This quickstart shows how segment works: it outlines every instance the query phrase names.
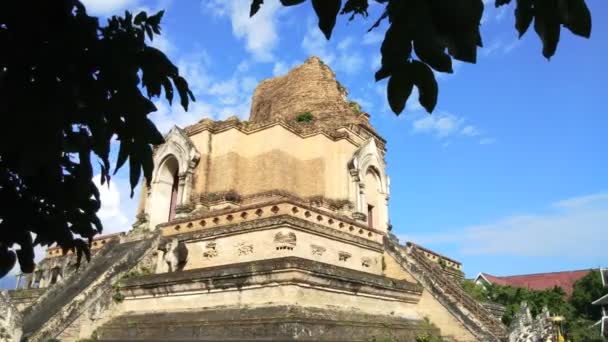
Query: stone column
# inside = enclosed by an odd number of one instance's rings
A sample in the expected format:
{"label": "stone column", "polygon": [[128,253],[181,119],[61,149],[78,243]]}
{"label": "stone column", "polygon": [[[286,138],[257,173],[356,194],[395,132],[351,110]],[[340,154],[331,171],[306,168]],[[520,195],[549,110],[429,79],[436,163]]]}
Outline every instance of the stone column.
{"label": "stone column", "polygon": [[20,273],[16,275],[16,285],[15,289],[20,289],[21,282],[22,278],[22,274]]}

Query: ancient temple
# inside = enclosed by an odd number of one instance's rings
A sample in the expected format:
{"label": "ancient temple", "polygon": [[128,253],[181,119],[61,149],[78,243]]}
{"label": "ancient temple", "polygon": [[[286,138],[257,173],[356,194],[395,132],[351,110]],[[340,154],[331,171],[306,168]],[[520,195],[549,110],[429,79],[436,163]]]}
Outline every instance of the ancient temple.
{"label": "ancient temple", "polygon": [[412,243],[403,245],[392,235],[388,206],[390,183],[385,164],[386,142],[369,122],[369,115],[357,104],[347,100],[347,90],[336,80],[333,72],[319,58],[311,57],[286,75],[262,81],[255,90],[248,122],[232,117],[221,122],[204,119],[188,127],[173,127],[154,153],[155,168],[150,187],[142,190],[135,224],[129,233],[100,237],[93,242],[94,256],[90,263],[76,270],[73,256],[51,247],[34,273],[18,283],[21,289],[11,292],[12,303],[20,310],[22,336],[30,341],[44,341],[52,336],[66,342],[90,338],[104,341],[301,340],[359,341],[378,340],[412,341],[434,335],[453,341],[497,341],[505,338],[505,329],[489,311],[466,294],[460,286],[461,263]]}

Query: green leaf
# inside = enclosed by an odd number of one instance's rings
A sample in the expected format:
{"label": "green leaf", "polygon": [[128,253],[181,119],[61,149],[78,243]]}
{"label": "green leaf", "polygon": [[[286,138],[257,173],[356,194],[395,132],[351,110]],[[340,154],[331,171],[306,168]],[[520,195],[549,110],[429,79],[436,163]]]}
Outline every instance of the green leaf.
{"label": "green leaf", "polygon": [[159,25],[164,14],[164,10],[162,10],[153,15],[148,18],[147,23],[150,25],[155,26]]}
{"label": "green leaf", "polygon": [[134,193],[134,190],[138,183],[140,178],[141,172],[141,168],[142,166],[140,156],[140,150],[136,149],[133,149],[129,157],[129,162],[130,182],[131,190],[130,197],[133,197]]}
{"label": "green leaf", "polygon": [[123,166],[131,152],[131,142],[127,140],[121,140],[120,143],[119,154],[118,152],[117,162],[115,167],[114,174],[115,175],[122,166]]}
{"label": "green leaf", "polygon": [[390,106],[394,113],[398,115],[403,111],[407,100],[411,94],[413,87],[413,82],[409,68],[410,64],[408,63],[393,71],[392,75],[388,82],[387,91],[387,98]]}
{"label": "green leaf", "polygon": [[589,10],[584,0],[558,0],[558,3],[561,20],[565,27],[569,29],[573,33],[580,36],[588,38],[590,37],[592,24],[591,15]]}
{"label": "green leaf", "polygon": [[0,249],[0,278],[4,277],[7,274],[12,270],[16,262],[17,257],[13,251],[8,249],[9,248],[1,244]]}
{"label": "green leaf", "polygon": [[142,161],[142,167],[144,176],[146,181],[146,185],[149,187],[151,183],[153,169],[154,167],[152,150],[148,144],[143,144],[140,152],[140,156]]}
{"label": "green leaf", "polygon": [[385,10],[382,14],[368,30],[367,32],[369,32],[376,28],[380,25],[382,21],[388,17],[388,11]]}
{"label": "green leaf", "polygon": [[410,68],[414,85],[418,88],[420,104],[425,108],[428,113],[431,113],[434,109],[436,105],[438,96],[438,86],[433,72],[427,65],[421,62],[413,60]]}
{"label": "green leaf", "polygon": [[535,10],[536,14],[534,23],[534,27],[543,44],[543,48],[542,53],[548,60],[554,55],[559,41],[560,33],[560,24],[557,5],[555,0],[535,0]]}
{"label": "green leaf", "polygon": [[145,26],[145,31],[148,36],[151,42],[153,39],[153,33],[151,27],[148,25]]}
{"label": "green leaf", "polygon": [[449,54],[454,58],[458,60],[470,63],[476,63],[476,54],[480,36],[478,30],[471,30],[466,32],[461,32],[457,35],[453,36],[451,40],[447,41],[447,45]]}
{"label": "green leaf", "polygon": [[435,36],[425,35],[417,38],[414,42],[414,50],[417,56],[423,61],[428,64],[434,69],[441,72],[453,73],[451,57],[445,53],[442,48],[435,40]]}
{"label": "green leaf", "polygon": [[254,0],[251,2],[250,11],[250,17],[252,17],[258,12],[261,7],[262,3],[263,5],[263,0]]}
{"label": "green leaf", "polygon": [[147,20],[147,13],[143,11],[141,11],[135,16],[134,20],[134,24],[136,25],[140,25]]}
{"label": "green leaf", "polygon": [[390,76],[391,74],[390,70],[383,66],[381,66],[381,67],[375,74],[375,81],[379,81],[385,78]]}
{"label": "green leaf", "polygon": [[341,0],[312,0],[313,7],[316,13],[319,20],[318,25],[320,29],[324,34],[327,40],[330,40],[331,34],[336,22],[336,18],[340,10],[341,6]]}
{"label": "green leaf", "polygon": [[151,144],[154,145],[159,145],[165,142],[164,138],[152,121],[150,119],[146,118],[145,120],[144,127],[146,142]]}
{"label": "green leaf", "polygon": [[345,15],[344,14],[352,13],[350,17],[349,16],[349,21],[353,20],[356,14],[358,14],[366,18],[368,14],[367,10],[369,5],[367,0],[347,0],[347,1],[339,14]]}
{"label": "green leaf", "polygon": [[375,76],[376,82],[391,75],[392,71],[393,70],[403,65],[410,57],[412,48],[411,43],[411,39],[403,26],[394,23],[387,29],[381,48],[382,59],[381,61],[382,67],[376,72]]}
{"label": "green leaf", "polygon": [[290,6],[297,5],[305,1],[306,0],[280,0],[281,4],[284,6]]}
{"label": "green leaf", "polygon": [[517,6],[515,10],[515,16],[516,20],[515,27],[519,34],[519,39],[525,34],[529,27],[534,17],[534,13],[532,5],[532,0],[517,0]]}
{"label": "green leaf", "polygon": [[189,100],[190,98],[193,102],[195,100],[194,96],[190,90],[188,86],[187,82],[183,77],[179,76],[173,78],[173,82],[178,91],[178,93],[180,96],[180,101],[183,108],[187,111],[188,109]]}

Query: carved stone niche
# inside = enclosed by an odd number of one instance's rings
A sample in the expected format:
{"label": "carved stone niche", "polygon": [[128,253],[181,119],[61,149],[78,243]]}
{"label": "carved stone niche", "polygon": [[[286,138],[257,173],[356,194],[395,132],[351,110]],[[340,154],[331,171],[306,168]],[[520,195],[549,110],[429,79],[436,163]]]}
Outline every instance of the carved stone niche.
{"label": "carved stone niche", "polygon": [[313,256],[322,256],[323,254],[326,250],[326,248],[321,246],[315,245],[311,245],[311,251]]}
{"label": "carved stone niche", "polygon": [[351,256],[351,254],[350,253],[341,251],[340,253],[339,251],[339,261],[344,261],[346,262]]}
{"label": "carved stone niche", "polygon": [[238,243],[236,246],[238,253],[239,256],[251,254],[253,253],[253,246],[252,244],[248,244],[244,242],[240,242],[242,243]]}
{"label": "carved stone niche", "polygon": [[205,251],[203,253],[203,257],[207,259],[211,259],[217,256],[218,256],[218,252],[216,248],[216,243],[215,241],[211,241],[207,243],[205,247]]}
{"label": "carved stone niche", "polygon": [[183,242],[179,241],[176,237],[166,243],[163,247],[159,248],[164,254],[162,260],[166,264],[168,272],[182,271],[186,264],[188,255],[188,250]]}
{"label": "carved stone niche", "polygon": [[297,242],[297,238],[295,233],[287,231],[281,231],[276,233],[274,237],[275,249],[278,250],[293,250]]}
{"label": "carved stone niche", "polygon": [[361,212],[353,212],[352,216],[354,220],[365,221],[367,220],[367,215]]}
{"label": "carved stone niche", "polygon": [[367,268],[371,266],[372,260],[371,258],[367,257],[363,257],[361,260],[362,267],[366,267]]}

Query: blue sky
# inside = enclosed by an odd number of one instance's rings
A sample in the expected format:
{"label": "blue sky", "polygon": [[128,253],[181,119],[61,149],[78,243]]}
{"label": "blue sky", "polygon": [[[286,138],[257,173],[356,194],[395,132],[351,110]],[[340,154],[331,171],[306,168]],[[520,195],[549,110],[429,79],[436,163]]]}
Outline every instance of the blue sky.
{"label": "blue sky", "polygon": [[[268,0],[253,20],[248,17],[249,1],[241,0],[84,0],[90,13],[103,17],[129,10],[166,10],[162,23],[163,34],[151,44],[166,52],[189,81],[198,100],[187,113],[160,100],[152,118],[162,131],[167,131],[173,123],[183,126],[207,117],[221,119],[234,115],[247,119],[251,95],[258,81],[284,73],[311,55],[320,56],[336,73],[338,79],[371,116],[372,123],[388,141],[387,165],[391,183],[390,209],[394,232],[403,240],[412,240],[462,261],[468,277],[482,271],[499,275],[553,271],[604,266],[608,265],[608,176],[606,86],[607,72],[603,61],[608,50],[608,22],[599,20],[608,7],[604,0],[586,0],[594,18],[592,36],[589,40],[576,37],[563,29],[557,53],[549,62],[541,54],[541,44],[532,27],[520,41],[514,28],[513,5],[496,10],[492,2],[486,5],[482,27],[485,48],[479,49],[477,65],[456,62],[454,75],[439,75],[440,94],[435,112],[429,117],[413,99],[409,101],[404,112],[398,117],[391,112],[385,100],[386,82],[374,82],[373,75],[380,62],[379,49],[386,25],[366,34],[382,7],[372,4],[369,18],[348,22],[347,17],[340,17],[330,42],[326,42],[318,28],[310,3],[284,9],[278,1]],[[127,175],[123,170],[114,178],[112,188],[102,190],[104,205],[100,213],[108,232],[127,230],[134,217],[136,199],[129,199]]]}

